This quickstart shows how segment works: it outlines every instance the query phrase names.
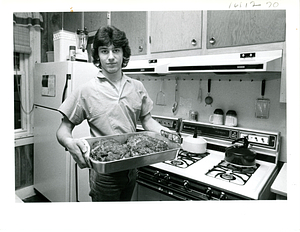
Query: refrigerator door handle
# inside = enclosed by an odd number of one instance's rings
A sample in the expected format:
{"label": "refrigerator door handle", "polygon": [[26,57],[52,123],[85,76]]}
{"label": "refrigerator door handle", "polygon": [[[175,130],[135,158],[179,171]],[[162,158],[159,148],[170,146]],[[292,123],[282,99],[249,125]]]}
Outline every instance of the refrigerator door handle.
{"label": "refrigerator door handle", "polygon": [[66,74],[66,80],[62,96],[62,104],[66,98],[66,94],[68,87],[68,81],[71,80],[71,74]]}

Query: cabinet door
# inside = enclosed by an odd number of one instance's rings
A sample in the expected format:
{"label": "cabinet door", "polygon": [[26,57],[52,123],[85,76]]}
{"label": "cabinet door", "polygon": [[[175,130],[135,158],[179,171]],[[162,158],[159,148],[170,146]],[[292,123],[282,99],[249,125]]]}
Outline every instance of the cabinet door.
{"label": "cabinet door", "polygon": [[245,10],[240,11],[207,11],[207,48],[216,48],[249,45],[279,42],[285,41],[285,26],[286,22],[285,17],[285,10]]}
{"label": "cabinet door", "polygon": [[138,11],[134,12],[112,12],[111,15],[111,25],[116,27],[121,30],[125,32],[128,39],[131,50],[132,55],[143,55],[147,54],[147,12],[145,11]]}
{"label": "cabinet door", "polygon": [[88,32],[92,32],[96,31],[102,26],[107,26],[107,12],[84,12],[84,26],[87,27]]}
{"label": "cabinet door", "polygon": [[151,16],[150,27],[151,45],[151,53],[159,52],[174,51],[186,50],[193,49],[197,49],[201,48],[201,44],[202,12],[200,11],[156,11],[154,12],[150,12]]}
{"label": "cabinet door", "polygon": [[83,29],[82,26],[82,24],[83,12],[64,12],[63,15],[63,29],[67,31],[74,32],[74,34],[77,30],[78,29]]}

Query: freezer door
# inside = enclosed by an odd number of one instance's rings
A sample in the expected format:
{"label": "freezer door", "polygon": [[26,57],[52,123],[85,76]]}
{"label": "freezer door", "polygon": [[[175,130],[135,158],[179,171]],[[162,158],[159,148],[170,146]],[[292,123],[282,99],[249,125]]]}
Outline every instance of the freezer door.
{"label": "freezer door", "polygon": [[96,77],[98,72],[99,72],[99,69],[95,67],[96,66],[92,63],[78,62],[71,62],[73,66],[72,78],[71,76],[72,82],[71,80],[72,90],[73,90],[77,88],[85,83],[94,77]]}
{"label": "freezer door", "polygon": [[45,106],[49,108],[56,109],[60,106],[63,100],[67,98],[72,91],[88,81],[97,75],[98,70],[92,63],[78,62],[73,62],[68,61],[64,62],[55,62],[43,63],[35,64],[34,77],[34,103],[37,105]]}
{"label": "freezer door", "polygon": [[72,72],[71,66],[71,62],[51,62],[47,63],[41,63],[35,64],[34,77],[34,102],[36,105],[45,106],[49,108],[56,109],[61,105],[63,97],[64,92],[71,90],[66,88],[65,88],[67,83],[69,86],[69,82],[68,78]]}

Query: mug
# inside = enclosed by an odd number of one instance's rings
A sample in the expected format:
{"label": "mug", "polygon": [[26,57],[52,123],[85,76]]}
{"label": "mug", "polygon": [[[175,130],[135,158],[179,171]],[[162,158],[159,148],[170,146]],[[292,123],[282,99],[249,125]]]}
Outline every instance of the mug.
{"label": "mug", "polygon": [[217,125],[223,125],[223,119],[224,115],[223,117],[224,114],[222,109],[217,109],[215,110],[213,115],[210,115],[209,120],[209,122]]}
{"label": "mug", "polygon": [[237,115],[235,111],[234,110],[230,110],[228,111],[227,111],[225,119],[225,125],[228,126],[237,126]]}

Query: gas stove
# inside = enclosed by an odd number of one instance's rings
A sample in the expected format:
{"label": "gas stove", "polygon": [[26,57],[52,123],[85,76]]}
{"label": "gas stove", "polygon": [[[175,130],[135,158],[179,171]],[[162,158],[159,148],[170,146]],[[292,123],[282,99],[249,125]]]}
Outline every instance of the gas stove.
{"label": "gas stove", "polygon": [[[270,187],[278,171],[277,164],[280,147],[280,132],[274,132],[235,127],[219,126],[205,123],[183,120],[180,132],[183,138],[193,135],[195,128],[202,137],[207,141],[207,152],[203,154],[196,154],[190,153],[181,149],[174,160],[167,161],[139,169],[138,183],[146,185],[150,188],[178,199],[189,200],[217,200],[230,199],[234,200],[241,199],[250,199],[254,200],[270,198]],[[225,149],[232,145],[232,141],[247,136],[253,150],[257,153],[255,165],[248,167],[232,164],[225,161]],[[160,117],[154,116],[154,118],[164,126],[168,126],[171,130],[175,130],[178,126],[178,120],[173,118]]]}

